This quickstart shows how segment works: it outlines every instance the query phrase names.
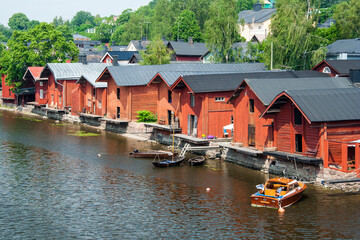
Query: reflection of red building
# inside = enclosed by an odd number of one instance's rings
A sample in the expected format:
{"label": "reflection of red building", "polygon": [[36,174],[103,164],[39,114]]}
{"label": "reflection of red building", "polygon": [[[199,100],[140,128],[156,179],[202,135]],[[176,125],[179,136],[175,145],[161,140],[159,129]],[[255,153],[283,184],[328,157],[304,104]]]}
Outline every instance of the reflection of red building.
{"label": "reflection of red building", "polygon": [[48,80],[47,78],[40,78],[40,75],[43,69],[43,67],[29,67],[26,71],[23,78],[26,81],[31,81],[34,83],[35,87],[35,100],[34,104],[39,106],[47,104],[47,100]]}

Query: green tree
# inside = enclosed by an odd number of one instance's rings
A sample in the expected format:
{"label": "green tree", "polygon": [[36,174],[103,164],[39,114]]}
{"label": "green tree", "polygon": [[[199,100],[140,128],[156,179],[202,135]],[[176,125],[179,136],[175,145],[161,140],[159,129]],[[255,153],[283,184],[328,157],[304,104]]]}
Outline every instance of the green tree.
{"label": "green tree", "polygon": [[343,39],[355,38],[360,37],[360,1],[356,0],[351,0],[347,1],[344,1],[337,5],[337,6],[334,13],[334,19],[336,22],[335,24],[337,28],[339,35],[340,38]]}
{"label": "green tree", "polygon": [[79,52],[76,46],[72,41],[68,42],[60,31],[56,30],[52,24],[40,23],[41,24],[27,31],[15,31],[8,42],[8,50],[3,51],[2,56],[0,60],[2,64],[2,68],[1,72],[7,75],[6,83],[14,89],[19,88],[23,83],[22,77],[28,66],[44,66],[48,63],[53,62],[64,62],[68,58],[77,60]]}
{"label": "green tree", "polygon": [[141,51],[140,54],[143,60],[143,61],[139,63],[142,65],[154,65],[169,64],[172,57],[173,52],[166,47],[160,37],[157,37],[156,40],[152,41],[147,47],[146,51]]}
{"label": "green tree", "polygon": [[13,31],[9,28],[4,26],[5,25],[0,24],[0,33],[7,39],[3,42],[6,42],[12,35]]}
{"label": "green tree", "polygon": [[172,11],[170,3],[168,0],[158,0],[154,10],[154,15],[151,21],[151,27],[152,37],[161,36],[168,38],[166,39],[171,39],[172,31],[172,24],[174,20],[172,16]]}
{"label": "green tree", "polygon": [[264,56],[266,65],[271,66],[271,43],[273,43],[273,66],[276,68],[289,68],[297,70],[300,69],[310,69],[313,65],[314,62],[318,62],[324,58],[325,54],[325,47],[321,46],[324,41],[325,40],[315,34],[317,18],[316,11],[310,12],[308,10],[312,8],[316,9],[316,2],[312,1],[310,5],[307,4],[308,2],[304,0],[277,0],[277,14],[272,18],[271,27],[271,34],[265,42]]}
{"label": "green tree", "polygon": [[76,14],[71,21],[71,25],[75,28],[79,28],[81,26],[85,24],[90,26],[91,27],[95,26],[94,21],[95,20],[94,16],[92,16],[90,12],[80,11],[76,13]]}
{"label": "green tree", "polygon": [[62,17],[60,16],[61,17],[56,16],[53,20],[52,22],[55,27],[57,28],[57,27],[65,24],[65,23]]}
{"label": "green tree", "polygon": [[58,25],[60,26],[56,27],[56,30],[60,31],[60,33],[61,31],[63,35],[67,41],[72,41],[73,39],[73,35],[71,30],[69,26],[65,24],[63,25]]}
{"label": "green tree", "polygon": [[109,23],[103,23],[99,26],[94,28],[96,29],[96,31],[94,39],[97,40],[98,40],[104,43],[108,43],[110,41],[111,35],[112,34],[114,30],[112,29],[114,28],[113,26],[108,24]]}
{"label": "green tree", "polygon": [[238,18],[235,8],[235,0],[215,0],[210,7],[210,19],[205,23],[206,31],[206,38],[207,46],[210,50],[214,52],[215,58],[217,62],[230,62],[229,55],[231,54],[232,50],[233,43],[240,39],[237,22]]}
{"label": "green tree", "polygon": [[30,21],[25,14],[21,13],[16,13],[12,15],[13,16],[9,18],[9,22],[8,23],[9,27],[13,30],[24,30],[28,29]]}
{"label": "green tree", "polygon": [[237,0],[236,5],[236,10],[238,13],[244,10],[249,10],[253,9],[253,6],[256,2],[256,0]]}
{"label": "green tree", "polygon": [[187,41],[189,37],[192,37],[196,42],[202,41],[202,36],[199,25],[197,23],[194,12],[193,12],[189,10],[183,10],[183,11],[175,23],[173,27],[173,39],[175,40],[179,39],[183,39]]}

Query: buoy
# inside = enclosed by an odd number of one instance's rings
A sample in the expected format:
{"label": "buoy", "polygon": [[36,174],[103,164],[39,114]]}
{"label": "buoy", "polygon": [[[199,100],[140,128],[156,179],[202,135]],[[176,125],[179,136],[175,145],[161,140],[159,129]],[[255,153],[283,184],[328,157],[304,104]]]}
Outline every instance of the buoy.
{"label": "buoy", "polygon": [[281,207],[278,209],[279,214],[280,213],[284,213],[285,211],[285,209]]}
{"label": "buoy", "polygon": [[98,157],[101,157],[101,154],[98,154]]}
{"label": "buoy", "polygon": [[210,192],[210,188],[206,188],[206,192]]}

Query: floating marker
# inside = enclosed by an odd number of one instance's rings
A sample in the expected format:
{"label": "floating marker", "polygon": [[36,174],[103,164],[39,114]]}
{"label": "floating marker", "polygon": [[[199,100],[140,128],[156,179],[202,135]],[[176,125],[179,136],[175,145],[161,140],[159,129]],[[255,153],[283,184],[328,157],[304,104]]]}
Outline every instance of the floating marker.
{"label": "floating marker", "polygon": [[206,192],[210,192],[210,188],[206,188]]}
{"label": "floating marker", "polygon": [[285,209],[281,207],[278,209],[279,214],[280,213],[284,213],[285,211]]}
{"label": "floating marker", "polygon": [[101,154],[98,154],[98,157],[101,157]]}

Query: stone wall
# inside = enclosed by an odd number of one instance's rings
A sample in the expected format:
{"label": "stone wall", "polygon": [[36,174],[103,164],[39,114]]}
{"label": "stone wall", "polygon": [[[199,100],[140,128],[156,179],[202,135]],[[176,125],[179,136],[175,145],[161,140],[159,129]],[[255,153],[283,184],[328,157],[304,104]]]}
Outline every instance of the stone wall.
{"label": "stone wall", "polygon": [[0,105],[3,105],[2,94],[2,90],[0,90]]}

